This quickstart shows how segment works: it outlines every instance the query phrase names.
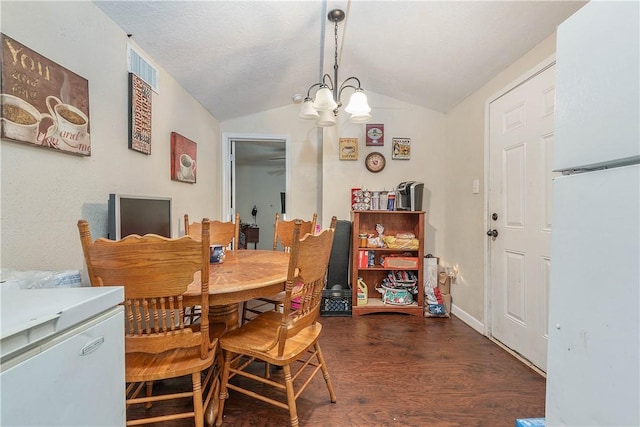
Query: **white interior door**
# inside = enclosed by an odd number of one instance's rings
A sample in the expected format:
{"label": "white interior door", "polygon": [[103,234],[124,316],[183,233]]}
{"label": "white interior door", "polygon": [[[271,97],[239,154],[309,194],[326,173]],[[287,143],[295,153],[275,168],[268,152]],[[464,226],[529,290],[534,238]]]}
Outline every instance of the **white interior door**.
{"label": "white interior door", "polygon": [[489,232],[496,236],[489,236],[490,290],[490,332],[492,336],[521,355],[545,372],[548,336],[548,289],[551,261],[550,253],[552,182],[552,166],[554,131],[553,123],[554,105],[554,67],[551,65],[494,101],[489,105]]}

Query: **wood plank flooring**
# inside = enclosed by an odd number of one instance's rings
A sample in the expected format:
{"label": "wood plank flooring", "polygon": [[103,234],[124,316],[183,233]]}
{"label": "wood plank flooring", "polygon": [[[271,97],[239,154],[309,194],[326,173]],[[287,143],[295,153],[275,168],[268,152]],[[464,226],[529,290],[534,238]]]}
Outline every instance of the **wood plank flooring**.
{"label": "wood plank flooring", "polygon": [[[297,407],[300,426],[515,426],[515,418],[544,417],[545,379],[491,341],[456,318],[421,318],[399,314],[373,314],[359,317],[320,317],[323,328],[321,343],[338,401],[332,405],[323,378],[319,374],[299,398]],[[288,412],[231,391],[225,407],[224,426],[287,426],[289,422]],[[188,377],[185,381],[166,381],[155,386],[157,390],[168,390],[189,383]],[[166,427],[193,426],[193,422],[183,421],[159,424]],[[256,365],[256,373],[264,368]]]}

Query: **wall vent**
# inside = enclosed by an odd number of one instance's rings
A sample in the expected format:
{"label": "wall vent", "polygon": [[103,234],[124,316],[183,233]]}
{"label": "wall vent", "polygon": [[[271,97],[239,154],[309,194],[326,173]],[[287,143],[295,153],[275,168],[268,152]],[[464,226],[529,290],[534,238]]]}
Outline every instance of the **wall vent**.
{"label": "wall vent", "polygon": [[130,44],[129,44],[127,49],[128,71],[136,75],[151,86],[152,90],[157,93],[159,92],[158,69],[148,61]]}

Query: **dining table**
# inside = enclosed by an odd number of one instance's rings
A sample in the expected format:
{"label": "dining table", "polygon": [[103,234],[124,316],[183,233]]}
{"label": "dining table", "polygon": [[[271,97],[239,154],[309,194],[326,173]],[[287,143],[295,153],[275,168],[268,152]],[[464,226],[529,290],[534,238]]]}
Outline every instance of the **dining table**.
{"label": "dining table", "polygon": [[[290,254],[282,251],[266,250],[232,250],[226,251],[222,262],[210,264],[209,283],[209,318],[212,323],[225,323],[228,330],[236,329],[239,324],[238,304],[259,297],[265,297],[274,295],[284,290],[287,277]],[[200,293],[200,278],[197,273],[193,281],[183,295],[185,305],[199,305]]]}

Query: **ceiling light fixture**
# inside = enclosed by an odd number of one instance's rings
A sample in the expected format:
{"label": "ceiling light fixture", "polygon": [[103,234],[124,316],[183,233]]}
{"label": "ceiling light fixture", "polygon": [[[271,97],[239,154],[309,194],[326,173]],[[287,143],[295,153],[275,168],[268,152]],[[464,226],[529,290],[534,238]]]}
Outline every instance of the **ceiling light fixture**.
{"label": "ceiling light fixture", "polygon": [[[336,125],[336,117],[342,104],[341,96],[344,89],[351,88],[355,90],[350,99],[345,111],[351,114],[350,121],[354,123],[365,123],[371,119],[370,108],[358,78],[353,76],[349,77],[338,86],[338,23],[344,20],[345,12],[339,9],[333,9],[328,14],[328,20],[334,23],[334,38],[335,42],[334,63],[334,73],[333,80],[329,74],[324,74],[321,82],[313,84],[308,90],[300,111],[299,117],[303,119],[316,120],[316,124],[321,127],[327,127]],[[317,87],[314,100],[311,96],[311,90]]]}

